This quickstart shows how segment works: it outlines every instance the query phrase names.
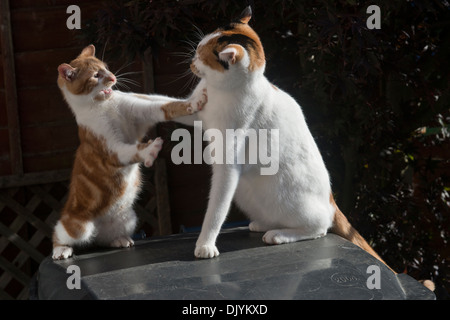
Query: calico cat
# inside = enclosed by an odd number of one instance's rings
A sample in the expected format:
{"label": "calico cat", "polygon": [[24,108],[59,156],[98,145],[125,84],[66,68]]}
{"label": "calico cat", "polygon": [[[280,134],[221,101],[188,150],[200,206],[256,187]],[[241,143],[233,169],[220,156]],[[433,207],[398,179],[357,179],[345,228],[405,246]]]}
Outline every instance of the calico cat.
{"label": "calico cat", "polygon": [[140,172],[140,162],[150,168],[164,143],[161,138],[143,143],[139,142],[145,135],[149,127],[161,121],[166,121],[178,116],[191,114],[202,107],[207,100],[204,91],[198,98],[193,96],[187,100],[180,100],[158,95],[142,95],[117,91],[112,89],[117,80],[114,74],[109,71],[104,63],[95,57],[95,47],[91,45],[84,49],[78,57],[69,64],[61,64],[58,68],[58,85],[65,99],[75,116],[79,131],[80,145],[76,152],[68,198],[54,229],[53,240],[53,259],[65,259],[72,255],[74,245],[95,243],[103,246],[128,247],[134,244],[130,236],[134,230],[137,220],[132,207],[141,187]]}
{"label": "calico cat", "polygon": [[[363,238],[351,225],[335,203],[332,193],[329,175],[319,150],[309,130],[300,106],[291,96],[270,83],[264,75],[265,65],[265,54],[259,37],[248,24],[252,14],[249,6],[236,21],[205,36],[199,43],[190,67],[193,73],[201,79],[194,92],[200,92],[206,88],[208,95],[208,102],[204,109],[195,114],[202,122],[203,128],[207,129],[212,128],[219,129],[225,137],[225,129],[279,129],[279,171],[273,175],[260,175],[261,163],[253,164],[212,164],[213,173],[208,206],[194,253],[197,258],[211,258],[220,254],[216,246],[216,240],[233,200],[251,220],[249,227],[251,231],[264,232],[263,241],[268,244],[280,244],[322,237],[330,231],[342,236],[364,249],[381,261],[383,261]],[[237,155],[249,149],[246,142],[225,143],[226,148],[233,148]],[[192,117],[179,118],[180,122],[187,123]]]}

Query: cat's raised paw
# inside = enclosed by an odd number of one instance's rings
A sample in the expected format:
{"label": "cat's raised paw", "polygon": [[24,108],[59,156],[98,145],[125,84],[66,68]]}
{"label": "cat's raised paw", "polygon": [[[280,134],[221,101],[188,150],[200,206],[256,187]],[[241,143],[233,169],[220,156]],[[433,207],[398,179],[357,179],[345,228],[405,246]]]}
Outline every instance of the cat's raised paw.
{"label": "cat's raised paw", "polygon": [[53,248],[52,259],[55,260],[61,260],[66,259],[72,256],[73,254],[73,248],[68,246],[57,246]]}
{"label": "cat's raised paw", "polygon": [[193,113],[202,110],[206,104],[208,100],[206,90],[206,88],[205,87],[202,91],[202,93],[197,97],[195,97],[191,100],[190,105],[187,109],[188,112],[192,114]]}
{"label": "cat's raised paw", "polygon": [[153,164],[159,153],[162,148],[163,140],[159,137],[154,140],[154,141],[150,143],[148,147],[147,147],[143,150],[144,154],[144,163],[145,167],[151,167]]}
{"label": "cat's raised paw", "polygon": [[111,244],[111,247],[123,248],[130,247],[134,245],[134,241],[129,237],[125,236],[115,239]]}
{"label": "cat's raised paw", "polygon": [[195,251],[195,257],[204,259],[213,258],[219,255],[219,252],[216,246],[214,245],[204,245],[200,246],[196,246]]}

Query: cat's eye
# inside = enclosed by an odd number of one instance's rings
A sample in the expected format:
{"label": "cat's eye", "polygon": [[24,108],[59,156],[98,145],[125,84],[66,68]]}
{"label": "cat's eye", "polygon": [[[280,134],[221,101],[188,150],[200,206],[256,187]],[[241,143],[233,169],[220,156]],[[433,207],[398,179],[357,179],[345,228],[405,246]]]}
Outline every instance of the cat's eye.
{"label": "cat's eye", "polygon": [[93,77],[95,78],[99,78],[100,76],[101,75],[97,72],[98,73],[95,73]]}

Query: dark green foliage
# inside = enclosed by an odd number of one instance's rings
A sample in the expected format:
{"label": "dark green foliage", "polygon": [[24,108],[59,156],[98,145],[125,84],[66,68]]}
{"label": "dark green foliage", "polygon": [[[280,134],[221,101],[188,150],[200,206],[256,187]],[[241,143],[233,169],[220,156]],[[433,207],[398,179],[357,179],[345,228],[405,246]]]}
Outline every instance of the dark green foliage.
{"label": "dark green foliage", "polygon": [[90,35],[99,43],[108,42],[108,49],[129,57],[141,54],[150,46],[155,54],[159,47],[187,39],[196,41],[194,24],[206,34],[225,24],[238,15],[249,2],[254,6],[251,24],[260,36],[265,47],[267,58],[266,76],[275,84],[294,96],[301,104],[311,129],[321,149],[332,178],[338,204],[351,221],[393,268],[400,272],[406,271],[418,279],[433,279],[439,287],[449,289],[450,265],[449,233],[450,229],[450,135],[449,65],[450,49],[449,39],[450,6],[447,0],[375,1],[381,10],[381,30],[370,30],[366,27],[367,7],[375,3],[354,0],[252,1],[117,1],[99,14],[97,20],[91,23]]}

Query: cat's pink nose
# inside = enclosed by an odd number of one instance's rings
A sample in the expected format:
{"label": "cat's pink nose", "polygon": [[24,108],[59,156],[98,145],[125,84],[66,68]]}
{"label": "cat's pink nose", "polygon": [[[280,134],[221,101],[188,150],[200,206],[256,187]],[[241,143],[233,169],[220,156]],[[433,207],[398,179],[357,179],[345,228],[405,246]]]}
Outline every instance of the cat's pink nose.
{"label": "cat's pink nose", "polygon": [[107,81],[110,81],[115,82],[116,81],[116,77],[113,75],[107,77]]}

